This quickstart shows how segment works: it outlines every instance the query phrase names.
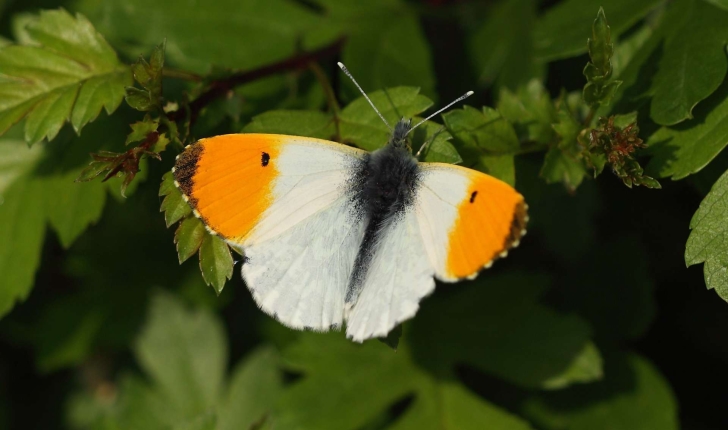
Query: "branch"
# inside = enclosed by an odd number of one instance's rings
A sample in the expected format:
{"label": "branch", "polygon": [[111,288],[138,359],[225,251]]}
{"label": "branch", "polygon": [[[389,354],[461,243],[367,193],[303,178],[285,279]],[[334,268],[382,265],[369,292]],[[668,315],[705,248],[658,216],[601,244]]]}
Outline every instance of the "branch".
{"label": "branch", "polygon": [[[264,77],[284,72],[302,69],[309,67],[309,63],[331,55],[340,51],[345,41],[345,38],[340,38],[331,44],[314,51],[302,54],[286,59],[282,61],[251,70],[234,74],[224,79],[213,81],[208,89],[197,98],[189,104],[190,119],[193,123],[201,110],[216,99],[224,96],[231,90],[240,85],[254,81]],[[174,121],[182,117],[183,113],[182,109],[168,113],[167,118]]]}

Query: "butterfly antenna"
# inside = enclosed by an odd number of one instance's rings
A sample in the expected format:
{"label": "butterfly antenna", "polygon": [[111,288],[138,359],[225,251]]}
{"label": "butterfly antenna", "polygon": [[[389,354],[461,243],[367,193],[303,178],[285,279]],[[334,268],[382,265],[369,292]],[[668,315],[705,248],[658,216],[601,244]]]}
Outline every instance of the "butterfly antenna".
{"label": "butterfly antenna", "polygon": [[359,90],[361,93],[369,103],[374,110],[391,131],[393,131],[393,128],[391,126],[379,111],[367,95],[359,85],[347,68],[345,67],[343,63],[339,62],[337,64],[341,69],[351,80]]}
{"label": "butterfly antenna", "polygon": [[446,110],[453,105],[469,97],[475,93],[473,91],[469,91],[463,95],[437,111],[421,121],[412,127],[410,129],[407,133],[408,135],[413,130],[425,122],[442,112]]}

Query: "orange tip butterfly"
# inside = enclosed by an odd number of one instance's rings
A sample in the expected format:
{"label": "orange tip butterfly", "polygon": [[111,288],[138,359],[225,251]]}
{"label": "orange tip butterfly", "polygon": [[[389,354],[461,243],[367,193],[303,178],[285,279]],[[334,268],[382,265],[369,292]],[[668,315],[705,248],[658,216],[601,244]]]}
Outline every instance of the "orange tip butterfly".
{"label": "orange tip butterfly", "polygon": [[[516,245],[525,233],[527,207],[521,194],[504,182],[481,172],[450,164],[420,162],[410,149],[407,135],[424,121],[412,126],[410,119],[402,119],[391,127],[341,62],[339,64],[393,133],[385,146],[371,153],[338,143],[306,137],[269,134],[229,134],[198,140],[178,156],[173,172],[175,184],[206,227],[244,255],[242,275],[259,308],[290,328],[323,331],[340,329],[345,321],[347,337],[357,342],[387,335],[397,324],[416,315],[420,300],[434,291],[436,279],[448,283],[473,278]],[[468,93],[431,115],[426,120],[472,94]]]}

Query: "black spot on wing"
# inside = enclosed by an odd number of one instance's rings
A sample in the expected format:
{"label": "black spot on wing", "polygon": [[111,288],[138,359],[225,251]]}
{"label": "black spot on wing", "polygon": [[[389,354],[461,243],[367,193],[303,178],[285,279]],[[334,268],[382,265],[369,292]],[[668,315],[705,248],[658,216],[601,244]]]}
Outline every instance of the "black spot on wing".
{"label": "black spot on wing", "polygon": [[474,203],[476,197],[478,193],[477,191],[473,191],[470,198],[470,203]]}
{"label": "black spot on wing", "polygon": [[268,165],[270,160],[270,156],[268,153],[264,152],[262,154],[262,158],[261,163],[263,167],[267,166]]}

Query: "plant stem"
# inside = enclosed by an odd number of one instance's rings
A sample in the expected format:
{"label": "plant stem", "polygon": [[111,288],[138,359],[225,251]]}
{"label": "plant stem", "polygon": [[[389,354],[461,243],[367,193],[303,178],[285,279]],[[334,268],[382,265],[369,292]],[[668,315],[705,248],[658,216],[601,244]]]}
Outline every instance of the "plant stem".
{"label": "plant stem", "polygon": [[198,75],[194,73],[182,70],[176,69],[171,69],[164,67],[161,74],[165,77],[170,78],[183,80],[195,82],[200,82],[203,80],[202,76]]}
{"label": "plant stem", "polygon": [[[233,74],[225,78],[212,82],[207,90],[189,104],[190,114],[190,121],[194,122],[202,109],[216,99],[223,96],[236,87],[271,75],[300,69],[308,67],[309,63],[334,54],[339,52],[344,44],[345,40],[343,37],[330,44],[315,51],[294,56],[287,59],[251,70]],[[171,120],[176,120],[181,117],[181,110],[172,112],[166,115]]]}
{"label": "plant stem", "polygon": [[334,119],[336,136],[336,140],[340,141],[339,119],[340,107],[334,91],[328,78],[318,63],[313,61],[309,63],[309,67],[316,77],[325,94],[328,106],[333,115]]}

